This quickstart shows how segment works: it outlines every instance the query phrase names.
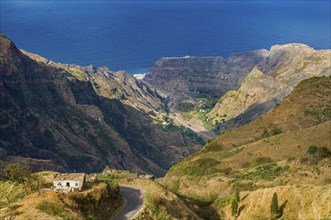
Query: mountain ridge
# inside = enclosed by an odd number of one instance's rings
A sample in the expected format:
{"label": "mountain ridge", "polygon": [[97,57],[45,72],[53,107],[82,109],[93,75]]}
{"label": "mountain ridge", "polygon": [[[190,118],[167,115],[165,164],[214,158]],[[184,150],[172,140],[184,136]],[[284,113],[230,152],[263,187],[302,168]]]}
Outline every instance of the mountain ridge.
{"label": "mountain ridge", "polygon": [[[94,82],[75,76],[64,69],[33,60],[26,56],[18,50],[13,42],[1,34],[0,39],[0,66],[1,74],[0,91],[1,103],[0,144],[2,159],[0,165],[3,166],[11,161],[28,160],[38,169],[51,169],[61,171],[75,170],[88,172],[101,170],[106,165],[119,169],[126,169],[131,170],[136,164],[140,171],[161,175],[173,164],[184,156],[196,151],[199,145],[188,134],[181,129],[168,130],[157,124],[153,124],[153,120],[148,113],[128,105],[115,98],[109,98],[100,95]],[[138,86],[138,81],[133,80],[134,85]]]}
{"label": "mountain ridge", "polygon": [[[188,56],[184,57],[162,58],[156,62],[155,66],[146,74],[144,80],[169,96],[169,111],[176,115],[174,118],[176,123],[186,126],[190,124],[199,125],[189,118],[202,121],[206,130],[218,133],[249,123],[268,111],[286,96],[302,80],[315,76],[331,75],[331,50],[316,50],[304,44],[292,43],[293,44],[275,45],[268,50],[264,49],[237,53],[231,55],[227,58],[219,57],[194,57]],[[194,105],[186,114],[187,122],[183,124],[183,120],[176,120],[181,112],[180,105]],[[257,78],[256,69],[263,73]]]}

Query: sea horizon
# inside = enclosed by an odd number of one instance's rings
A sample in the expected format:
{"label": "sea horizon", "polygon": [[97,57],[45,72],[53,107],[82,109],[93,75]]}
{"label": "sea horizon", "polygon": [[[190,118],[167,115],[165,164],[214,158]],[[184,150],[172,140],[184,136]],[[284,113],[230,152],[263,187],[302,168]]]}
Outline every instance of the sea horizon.
{"label": "sea horizon", "polygon": [[145,73],[151,68],[157,60],[163,57],[204,56],[220,56],[227,58],[231,53],[263,49],[267,49],[276,44],[299,43],[305,44],[316,49],[330,49],[330,1],[283,1],[279,3],[275,1],[210,1],[206,2],[194,1],[167,2],[163,1],[100,1],[96,2],[88,1],[1,1],[1,31],[16,42],[18,47],[56,62],[68,64],[106,66],[114,71],[123,70],[133,74]]}

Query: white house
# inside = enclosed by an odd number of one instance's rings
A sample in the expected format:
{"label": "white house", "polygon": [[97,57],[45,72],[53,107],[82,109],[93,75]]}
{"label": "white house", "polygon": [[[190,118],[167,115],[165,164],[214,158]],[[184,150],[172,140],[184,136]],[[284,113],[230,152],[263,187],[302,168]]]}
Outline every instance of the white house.
{"label": "white house", "polygon": [[69,192],[80,191],[84,188],[86,179],[86,174],[84,173],[59,173],[61,174],[56,174],[53,181],[54,191],[59,192]]}

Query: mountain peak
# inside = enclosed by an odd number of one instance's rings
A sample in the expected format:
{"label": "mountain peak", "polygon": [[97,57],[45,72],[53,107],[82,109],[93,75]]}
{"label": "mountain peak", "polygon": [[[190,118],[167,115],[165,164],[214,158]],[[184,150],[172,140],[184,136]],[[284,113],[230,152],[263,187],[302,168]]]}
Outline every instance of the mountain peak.
{"label": "mountain peak", "polygon": [[14,55],[18,55],[19,51],[14,43],[6,36],[2,33],[0,31],[0,58],[1,60]]}

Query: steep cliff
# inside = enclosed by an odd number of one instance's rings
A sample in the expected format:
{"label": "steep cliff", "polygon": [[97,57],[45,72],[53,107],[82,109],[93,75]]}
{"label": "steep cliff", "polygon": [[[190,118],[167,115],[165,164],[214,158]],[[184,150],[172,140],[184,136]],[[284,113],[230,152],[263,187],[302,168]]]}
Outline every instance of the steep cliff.
{"label": "steep cliff", "polygon": [[[145,112],[137,109],[144,109],[148,112],[162,107],[161,101],[153,91],[123,73],[112,73],[104,68],[82,67],[73,68],[55,64],[50,64],[43,59],[32,60],[17,49],[13,42],[1,34],[0,39],[0,100],[1,106],[0,119],[1,166],[11,161],[28,159],[37,169],[51,169],[79,171],[98,171],[107,165],[120,169],[132,169],[136,164],[143,171],[161,175],[173,164],[177,162],[183,157],[188,155],[197,150],[197,145],[180,129],[168,130],[152,123],[153,119]],[[115,97],[108,97],[108,93],[113,93],[115,86],[111,85],[117,85],[119,89],[114,93],[129,93],[132,97],[124,101]],[[138,98],[139,94],[155,101],[153,104],[146,102],[141,103]],[[136,94],[130,93],[132,89]],[[132,106],[127,103],[132,102]]]}
{"label": "steep cliff", "polygon": [[238,88],[243,77],[257,65],[267,57],[267,50],[257,50],[259,51],[254,51],[238,53],[232,55],[226,59],[222,57],[193,57],[189,56],[183,57],[175,57],[163,58],[157,61],[155,65],[146,75],[144,79],[146,81],[160,90],[172,95],[175,99],[190,96],[191,93],[206,94],[214,96],[222,96],[226,91]]}

